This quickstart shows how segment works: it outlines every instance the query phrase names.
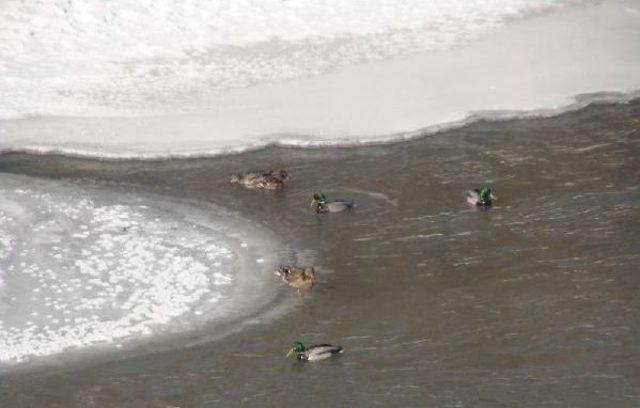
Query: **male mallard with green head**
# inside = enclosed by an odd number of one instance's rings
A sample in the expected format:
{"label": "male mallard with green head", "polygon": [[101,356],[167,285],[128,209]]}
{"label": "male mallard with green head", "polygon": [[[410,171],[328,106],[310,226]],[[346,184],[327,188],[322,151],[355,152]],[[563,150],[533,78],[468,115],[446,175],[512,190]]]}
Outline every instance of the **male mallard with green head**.
{"label": "male mallard with green head", "polygon": [[497,198],[493,193],[491,188],[484,186],[483,187],[477,188],[473,190],[468,191],[467,200],[468,203],[479,207],[490,207]]}
{"label": "male mallard with green head", "polygon": [[283,281],[294,287],[300,296],[302,290],[307,290],[314,286],[316,278],[314,267],[299,267],[284,265],[277,270],[276,274],[281,277]]}
{"label": "male mallard with green head", "polygon": [[255,189],[278,190],[283,188],[289,179],[288,173],[284,170],[274,171],[276,170],[271,170],[267,171],[249,172],[241,174],[233,174],[230,180],[231,184],[239,184],[248,189]]}
{"label": "male mallard with green head", "polygon": [[288,357],[294,354],[298,360],[307,361],[315,361],[328,358],[343,352],[343,346],[336,346],[329,344],[320,344],[307,347],[300,341],[295,341],[292,345],[286,356]]}
{"label": "male mallard with green head", "polygon": [[350,209],[355,208],[355,202],[348,200],[342,200],[340,199],[336,200],[328,201],[325,194],[321,192],[314,192],[312,197],[311,206],[317,214],[333,213],[340,212]]}

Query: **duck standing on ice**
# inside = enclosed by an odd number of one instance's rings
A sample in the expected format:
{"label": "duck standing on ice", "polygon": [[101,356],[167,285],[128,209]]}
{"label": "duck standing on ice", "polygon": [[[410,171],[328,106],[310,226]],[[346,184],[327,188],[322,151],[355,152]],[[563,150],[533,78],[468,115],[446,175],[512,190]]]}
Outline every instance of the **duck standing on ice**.
{"label": "duck standing on ice", "polygon": [[279,190],[283,188],[290,177],[285,170],[269,170],[267,171],[258,171],[232,175],[230,182],[233,184],[239,184],[248,189]]}
{"label": "duck standing on ice", "polygon": [[344,351],[342,346],[336,346],[329,344],[320,344],[307,347],[300,341],[295,341],[286,356],[288,357],[294,354],[298,360],[305,361],[315,361],[329,358]]}
{"label": "duck standing on ice", "polygon": [[313,193],[313,197],[311,202],[311,206],[317,214],[332,213],[341,212],[355,207],[355,202],[348,200],[336,200],[328,201],[325,194],[321,192]]}
{"label": "duck standing on ice", "polygon": [[490,207],[497,198],[493,193],[491,188],[484,186],[483,187],[468,191],[467,202],[472,205],[485,208]]}

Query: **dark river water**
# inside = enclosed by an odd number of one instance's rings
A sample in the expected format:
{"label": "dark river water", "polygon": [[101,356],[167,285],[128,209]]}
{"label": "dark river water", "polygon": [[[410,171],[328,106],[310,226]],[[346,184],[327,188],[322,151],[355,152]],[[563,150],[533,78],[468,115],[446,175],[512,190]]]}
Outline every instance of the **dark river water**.
{"label": "dark river water", "polygon": [[[640,407],[640,101],[628,104],[594,106],[553,118],[478,123],[411,142],[356,148],[293,149],[274,147],[243,154],[205,159],[108,162],[61,157],[8,154],[0,156],[0,172],[99,184],[215,203],[275,232],[301,261],[317,266],[318,284],[301,298],[283,284],[280,296],[291,306],[281,316],[256,322],[223,338],[189,346],[177,341],[167,350],[98,359],[6,373],[0,379],[0,407],[153,407],[262,406],[349,407],[353,406],[504,407]],[[227,183],[230,173],[261,168],[287,168],[293,179],[284,192],[247,191]],[[327,342],[343,345],[346,353],[332,360],[303,364],[283,357],[288,345],[298,338],[308,343]],[[354,199],[359,205],[354,212],[317,216],[310,211],[309,200],[316,189],[332,197]],[[485,211],[467,206],[464,191],[484,183],[492,184],[499,198],[494,208]]]}

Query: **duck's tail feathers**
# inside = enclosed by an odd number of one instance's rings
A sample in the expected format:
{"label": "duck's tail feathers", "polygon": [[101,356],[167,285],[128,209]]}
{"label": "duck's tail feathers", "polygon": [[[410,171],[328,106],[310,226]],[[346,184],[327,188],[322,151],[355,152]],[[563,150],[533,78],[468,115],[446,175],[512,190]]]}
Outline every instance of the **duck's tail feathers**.
{"label": "duck's tail feathers", "polygon": [[328,351],[332,354],[344,353],[344,350],[342,346],[332,346]]}

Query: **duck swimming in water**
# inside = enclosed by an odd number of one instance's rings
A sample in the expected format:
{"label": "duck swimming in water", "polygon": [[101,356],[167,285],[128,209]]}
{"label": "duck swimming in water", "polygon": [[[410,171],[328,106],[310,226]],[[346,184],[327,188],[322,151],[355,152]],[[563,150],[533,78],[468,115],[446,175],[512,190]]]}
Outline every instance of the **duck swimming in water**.
{"label": "duck swimming in water", "polygon": [[283,188],[290,177],[285,170],[271,170],[267,171],[248,172],[241,174],[234,174],[229,181],[233,184],[239,184],[248,189],[255,189],[278,190]]}
{"label": "duck swimming in water", "polygon": [[314,267],[299,267],[284,265],[277,270],[276,274],[281,277],[284,282],[295,288],[298,295],[300,295],[302,290],[307,290],[313,287],[316,279]]}
{"label": "duck swimming in water", "polygon": [[468,191],[467,200],[468,203],[479,207],[490,207],[497,198],[493,193],[491,188],[484,186],[483,187]]}
{"label": "duck swimming in water", "polygon": [[343,347],[329,344],[320,344],[307,347],[300,341],[295,341],[286,356],[288,357],[294,354],[298,360],[307,361],[314,361],[326,359],[343,352]]}
{"label": "duck swimming in water", "polygon": [[333,213],[340,212],[350,209],[354,208],[356,204],[352,201],[346,200],[336,200],[328,201],[325,194],[321,192],[313,193],[313,197],[311,202],[311,206],[317,214]]}

